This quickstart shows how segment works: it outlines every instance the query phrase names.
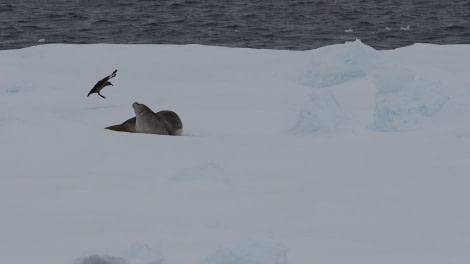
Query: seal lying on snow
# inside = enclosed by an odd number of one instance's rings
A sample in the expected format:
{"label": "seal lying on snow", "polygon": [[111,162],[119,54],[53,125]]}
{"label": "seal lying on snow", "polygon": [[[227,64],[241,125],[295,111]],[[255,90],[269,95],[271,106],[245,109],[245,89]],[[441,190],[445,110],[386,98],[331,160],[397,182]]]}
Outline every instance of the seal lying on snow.
{"label": "seal lying on snow", "polygon": [[183,126],[180,118],[175,112],[167,110],[160,111],[155,113],[149,108],[143,104],[135,102],[132,106],[133,106],[136,116],[127,120],[121,124],[107,127],[105,128],[110,130],[130,132],[137,133],[146,133],[164,135],[181,135]]}
{"label": "seal lying on snow", "polygon": [[180,119],[177,114],[171,111],[166,110],[155,113],[149,108],[146,105],[135,102],[132,105],[134,109],[136,116],[136,126],[135,124],[136,133],[146,133],[164,135],[181,135],[182,131],[182,123]]}

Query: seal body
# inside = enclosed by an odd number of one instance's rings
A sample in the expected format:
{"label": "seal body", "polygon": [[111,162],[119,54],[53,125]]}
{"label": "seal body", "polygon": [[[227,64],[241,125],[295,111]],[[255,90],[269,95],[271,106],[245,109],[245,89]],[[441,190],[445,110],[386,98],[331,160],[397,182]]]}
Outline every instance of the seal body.
{"label": "seal body", "polygon": [[182,135],[182,123],[180,118],[175,112],[167,110],[160,111],[157,113],[155,113],[149,108],[145,105],[134,101],[133,106],[136,116],[135,129],[136,133],[146,133],[164,135]]}
{"label": "seal body", "polygon": [[133,106],[136,116],[136,124],[135,128],[137,133],[146,133],[163,135],[167,135],[168,133],[164,125],[155,114],[152,110],[145,105],[140,103],[134,102],[132,106]]}
{"label": "seal body", "polygon": [[164,125],[167,129],[168,135],[178,135],[178,136],[182,134],[182,128],[183,130],[182,122],[178,115],[175,112],[167,110],[163,110],[156,113],[155,114]]}

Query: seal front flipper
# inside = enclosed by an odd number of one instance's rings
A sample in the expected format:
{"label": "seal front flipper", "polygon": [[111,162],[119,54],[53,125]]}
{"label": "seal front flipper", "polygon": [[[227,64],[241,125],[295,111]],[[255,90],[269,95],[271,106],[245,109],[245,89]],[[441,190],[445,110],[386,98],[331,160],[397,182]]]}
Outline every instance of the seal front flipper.
{"label": "seal front flipper", "polygon": [[95,85],[88,94],[87,97],[92,94],[95,93],[96,93],[100,96],[105,99],[106,97],[101,94],[100,91],[105,87],[109,85],[113,86],[113,84],[108,80],[116,76],[117,70],[116,68],[110,75],[109,75],[97,82]]}

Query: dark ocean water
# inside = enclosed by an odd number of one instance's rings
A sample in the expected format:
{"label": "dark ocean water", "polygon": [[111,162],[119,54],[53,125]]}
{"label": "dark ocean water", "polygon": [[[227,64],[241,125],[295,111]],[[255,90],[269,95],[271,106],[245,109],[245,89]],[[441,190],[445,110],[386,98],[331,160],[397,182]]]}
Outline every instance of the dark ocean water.
{"label": "dark ocean water", "polygon": [[454,44],[470,43],[470,0],[355,0],[283,0],[253,0],[249,1],[231,0],[160,0],[19,0],[0,0],[0,49],[13,49],[48,43],[119,43],[123,44],[136,43],[198,44],[237,47],[300,50],[305,50],[352,40],[359,38],[366,44],[377,49],[391,49],[417,43]]}

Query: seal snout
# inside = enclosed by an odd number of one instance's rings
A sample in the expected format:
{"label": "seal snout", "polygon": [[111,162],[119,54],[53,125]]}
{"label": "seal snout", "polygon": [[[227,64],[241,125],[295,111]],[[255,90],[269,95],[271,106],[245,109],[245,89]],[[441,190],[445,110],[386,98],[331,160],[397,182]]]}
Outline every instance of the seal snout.
{"label": "seal snout", "polygon": [[145,111],[146,109],[146,107],[144,105],[137,102],[135,102],[132,104],[132,108],[133,107],[136,114],[136,115],[140,113]]}

